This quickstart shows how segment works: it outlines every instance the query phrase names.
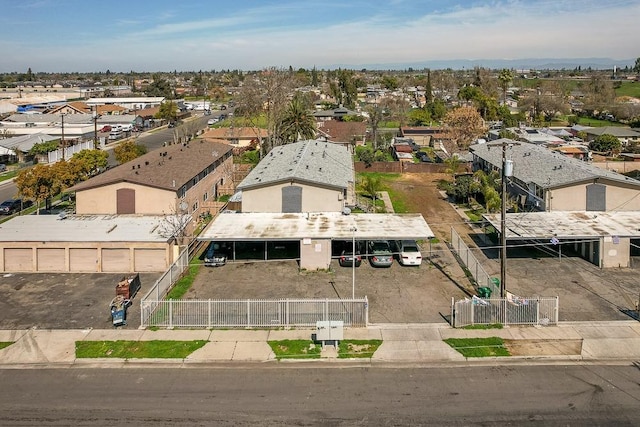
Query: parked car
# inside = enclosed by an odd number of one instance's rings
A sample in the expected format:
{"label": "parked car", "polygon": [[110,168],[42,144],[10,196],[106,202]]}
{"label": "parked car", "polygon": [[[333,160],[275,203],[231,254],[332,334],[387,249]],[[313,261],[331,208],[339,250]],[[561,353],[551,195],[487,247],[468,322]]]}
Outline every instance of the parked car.
{"label": "parked car", "polygon": [[210,118],[207,122],[208,125],[212,125],[217,123],[220,120],[216,117],[212,117],[214,118]]}
{"label": "parked car", "polygon": [[120,131],[112,130],[109,134],[108,139],[111,140],[115,140],[119,139],[123,137],[123,135],[122,131]]}
{"label": "parked car", "polygon": [[396,242],[398,262],[403,265],[407,266],[408,265],[414,266],[422,264],[422,258],[419,246],[415,240],[402,240]]}
{"label": "parked car", "polygon": [[218,243],[211,242],[206,251],[204,258],[204,265],[210,267],[215,267],[224,266],[226,263],[227,257],[220,251],[220,247]]}
{"label": "parked car", "polygon": [[393,262],[393,254],[390,246],[388,241],[380,240],[373,241],[369,241],[368,249],[369,259],[370,264],[375,267],[391,267]]}
{"label": "parked car", "polygon": [[5,172],[7,169],[6,164],[2,163],[0,163],[0,172]]}
{"label": "parked car", "polygon": [[[353,250],[351,247],[350,249],[346,249],[342,251],[340,256],[338,260],[340,266],[345,267],[354,267],[354,261]],[[359,251],[356,246],[355,267],[359,267],[361,264],[362,258]]]}
{"label": "parked car", "polygon": [[0,204],[0,214],[7,215],[11,215],[24,209],[31,206],[32,202],[28,200],[24,201],[20,199],[9,199]]}
{"label": "parked car", "polygon": [[106,125],[101,128],[100,132],[110,132],[112,129],[112,127],[108,125]]}
{"label": "parked car", "polygon": [[174,128],[176,125],[176,123],[174,122],[169,122],[168,124],[168,128]]}

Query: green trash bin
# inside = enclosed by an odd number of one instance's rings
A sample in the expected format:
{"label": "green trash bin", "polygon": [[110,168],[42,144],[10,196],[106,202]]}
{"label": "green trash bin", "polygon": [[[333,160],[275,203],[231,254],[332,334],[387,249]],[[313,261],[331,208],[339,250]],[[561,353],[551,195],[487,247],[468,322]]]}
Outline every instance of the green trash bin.
{"label": "green trash bin", "polygon": [[481,287],[479,288],[478,289],[478,296],[481,298],[490,298],[491,296],[492,291],[491,290],[489,287]]}

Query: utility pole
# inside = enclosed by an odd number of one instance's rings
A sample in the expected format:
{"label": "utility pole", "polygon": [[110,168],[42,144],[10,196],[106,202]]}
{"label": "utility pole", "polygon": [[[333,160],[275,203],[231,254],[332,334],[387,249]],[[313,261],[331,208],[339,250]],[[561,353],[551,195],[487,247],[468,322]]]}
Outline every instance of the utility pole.
{"label": "utility pole", "polygon": [[507,248],[506,229],[506,213],[507,191],[507,178],[513,175],[513,162],[506,159],[506,149],[516,145],[521,145],[517,142],[509,139],[501,139],[487,145],[489,147],[498,146],[502,148],[501,186],[501,218],[500,231],[501,245],[500,258],[501,262],[500,269],[500,298],[506,298],[506,269],[507,257],[506,252]]}
{"label": "utility pole", "polygon": [[98,116],[97,111],[97,104],[94,108],[93,112],[92,112],[94,124],[94,149],[98,149],[97,127],[97,120]]}
{"label": "utility pole", "polygon": [[66,146],[64,132],[64,119],[65,113],[61,113],[61,133],[62,153],[62,159],[64,162],[65,158]]}

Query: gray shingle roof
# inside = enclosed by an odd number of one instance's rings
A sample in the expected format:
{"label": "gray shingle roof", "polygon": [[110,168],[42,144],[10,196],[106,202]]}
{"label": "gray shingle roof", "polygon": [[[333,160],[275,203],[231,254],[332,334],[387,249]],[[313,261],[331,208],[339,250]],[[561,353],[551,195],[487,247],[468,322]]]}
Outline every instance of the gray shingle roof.
{"label": "gray shingle roof", "polygon": [[[519,145],[513,145],[507,149],[507,159],[513,160],[513,176],[524,183],[534,183],[542,188],[552,188],[576,182],[586,181],[597,177],[601,177],[640,186],[640,182],[617,173],[601,169],[586,162],[575,159],[534,144],[520,142]],[[501,169],[502,159],[502,148],[498,146],[490,147],[490,144],[476,144],[470,147],[473,154],[478,157]],[[501,139],[490,142],[492,144],[512,141],[507,139]]]}
{"label": "gray shingle roof", "polygon": [[22,152],[28,152],[35,144],[39,143],[43,143],[51,141],[60,139],[59,137],[55,137],[41,133],[37,133],[35,134],[18,136],[4,139],[0,139],[0,146],[13,150],[13,149],[17,149]]}
{"label": "gray shingle roof", "polygon": [[354,172],[351,154],[345,147],[328,142],[312,140],[308,140],[276,147],[270,151],[238,186],[239,190],[292,180],[309,182],[331,187],[336,187],[346,189],[354,179]]}

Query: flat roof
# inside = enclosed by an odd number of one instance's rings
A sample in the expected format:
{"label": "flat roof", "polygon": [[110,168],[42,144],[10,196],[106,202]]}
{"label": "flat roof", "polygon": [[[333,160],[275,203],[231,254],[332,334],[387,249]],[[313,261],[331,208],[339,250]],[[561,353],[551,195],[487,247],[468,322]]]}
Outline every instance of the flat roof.
{"label": "flat roof", "polygon": [[16,217],[0,225],[0,242],[33,242],[37,241],[48,242],[166,242],[170,239],[162,235],[167,233],[163,224],[167,223],[164,216],[105,215],[67,215],[65,219],[60,219],[59,215],[27,215]]}
{"label": "flat roof", "polygon": [[[561,238],[589,238],[609,236],[640,238],[640,212],[607,212],[585,211],[556,211],[552,212],[507,213],[506,218],[506,240]],[[499,232],[501,227],[501,214],[486,214],[482,216]]]}
{"label": "flat roof", "polygon": [[198,240],[238,241],[245,240],[249,241],[262,240],[295,240],[307,238],[316,238],[340,240],[352,240],[354,233],[352,229],[356,228],[355,237],[360,240],[389,239],[400,240],[405,239],[426,240],[435,236],[421,214],[354,214],[346,215],[336,212],[324,213],[223,213],[214,219],[198,238]]}

